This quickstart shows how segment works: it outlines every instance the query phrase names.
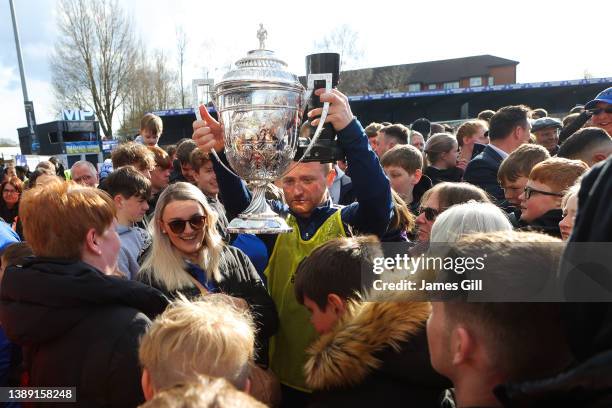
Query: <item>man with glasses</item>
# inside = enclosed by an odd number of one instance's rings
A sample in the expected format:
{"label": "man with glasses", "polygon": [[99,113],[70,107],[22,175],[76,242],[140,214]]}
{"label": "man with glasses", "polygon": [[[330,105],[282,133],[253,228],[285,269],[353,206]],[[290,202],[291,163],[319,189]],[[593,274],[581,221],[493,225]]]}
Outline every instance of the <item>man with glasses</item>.
{"label": "man with glasses", "polygon": [[585,106],[585,108],[591,115],[591,121],[592,125],[603,129],[610,135],[612,135],[612,86],[599,93],[593,100],[588,102]]}
{"label": "man with glasses", "polygon": [[588,166],[582,161],[554,157],[543,161],[534,166],[530,173],[529,178],[523,192],[519,197],[521,201],[521,214],[519,226],[523,229],[546,233],[561,238],[559,223],[562,219],[561,200],[567,189],[572,186],[583,173],[588,170]]}
{"label": "man with glasses", "polygon": [[88,161],[82,160],[74,163],[70,170],[71,178],[76,183],[86,186],[93,187],[97,187],[99,181],[98,177],[98,173],[94,165]]}
{"label": "man with glasses", "polygon": [[612,87],[610,87],[601,92],[592,100],[585,105],[584,110],[579,116],[570,123],[564,127],[560,133],[559,138],[561,144],[586,124],[591,119],[591,125],[602,129],[612,136]]}
{"label": "man with glasses", "polygon": [[559,131],[562,127],[561,121],[557,119],[549,117],[543,117],[534,121],[532,125],[532,132],[535,136],[537,144],[546,148],[549,152],[552,157],[558,152],[559,146]]}

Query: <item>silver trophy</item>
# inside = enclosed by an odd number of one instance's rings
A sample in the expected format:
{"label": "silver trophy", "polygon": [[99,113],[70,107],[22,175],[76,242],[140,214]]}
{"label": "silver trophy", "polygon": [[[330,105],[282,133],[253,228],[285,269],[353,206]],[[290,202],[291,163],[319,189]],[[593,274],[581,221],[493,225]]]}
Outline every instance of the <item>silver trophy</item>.
{"label": "silver trophy", "polygon": [[[286,70],[287,64],[275,56],[274,52],[264,49],[265,30],[260,26],[258,33],[261,48],[248,52],[247,56],[237,61],[235,69],[225,74],[220,82],[215,86],[213,102],[224,133],[225,151],[229,163],[238,176],[249,183],[252,193],[252,201],[246,210],[228,224],[229,233],[284,233],[292,230],[284,220],[270,208],[265,198],[268,184],[279,178],[290,170],[295,156],[305,102],[313,90],[314,80],[326,80],[326,90],[331,90],[331,74],[320,74],[308,79],[308,91],[301,84],[297,76]],[[327,102],[323,107],[320,123],[312,139],[311,147],[316,140],[322,129],[329,107]]]}

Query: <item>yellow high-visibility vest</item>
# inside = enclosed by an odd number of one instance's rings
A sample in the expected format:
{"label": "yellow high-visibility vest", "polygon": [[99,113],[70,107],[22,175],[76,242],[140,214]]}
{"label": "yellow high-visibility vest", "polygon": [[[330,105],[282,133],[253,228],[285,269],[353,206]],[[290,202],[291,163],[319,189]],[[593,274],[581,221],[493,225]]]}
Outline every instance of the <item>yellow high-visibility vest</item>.
{"label": "yellow high-visibility vest", "polygon": [[296,219],[291,215],[287,220],[288,224],[293,228],[293,232],[279,235],[276,242],[267,267],[264,272],[267,278],[268,290],[276,305],[280,322],[279,331],[272,339],[270,347],[270,360],[271,368],[283,384],[299,390],[308,392],[304,377],[304,367],[307,358],[305,350],[318,337],[310,321],[310,315],[306,308],[297,302],[294,293],[294,277],[298,264],[314,250],[319,246],[332,239],[347,236],[341,218],[341,212],[339,207],[336,212],[328,218],[308,241],[302,240]]}

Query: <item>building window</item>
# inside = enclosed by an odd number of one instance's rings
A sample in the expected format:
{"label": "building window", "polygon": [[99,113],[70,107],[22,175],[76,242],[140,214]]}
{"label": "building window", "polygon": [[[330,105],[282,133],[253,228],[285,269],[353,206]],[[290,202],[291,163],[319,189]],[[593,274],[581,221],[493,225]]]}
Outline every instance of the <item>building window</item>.
{"label": "building window", "polygon": [[443,89],[456,89],[460,87],[460,85],[458,81],[453,81],[455,82],[445,82],[443,86]]}
{"label": "building window", "polygon": [[489,76],[488,79],[488,86],[493,86],[494,84],[494,78],[493,76]]}
{"label": "building window", "polygon": [[469,80],[469,86],[472,87],[477,87],[482,86],[482,77],[471,77]]}
{"label": "building window", "polygon": [[419,83],[410,83],[408,86],[408,91],[411,92],[419,92],[421,89],[421,84]]}
{"label": "building window", "polygon": [[435,84],[429,84],[427,89],[430,90],[435,90],[437,89],[437,85]]}

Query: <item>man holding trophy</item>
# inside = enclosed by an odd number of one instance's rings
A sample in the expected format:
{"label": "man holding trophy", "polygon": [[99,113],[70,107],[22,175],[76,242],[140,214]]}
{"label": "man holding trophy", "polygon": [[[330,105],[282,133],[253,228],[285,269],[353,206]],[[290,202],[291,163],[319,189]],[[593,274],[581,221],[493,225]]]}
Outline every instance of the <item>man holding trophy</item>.
{"label": "man holding trophy", "polygon": [[[348,162],[348,173],[352,180],[357,202],[345,207],[333,205],[328,189],[333,182],[334,174],[330,159],[305,151],[302,162],[296,162],[297,138],[300,132],[301,114],[299,107],[303,105],[303,88],[295,76],[284,71],[284,65],[271,51],[260,49],[251,52],[236,64],[240,68],[227,74],[216,89],[216,105],[220,123],[213,119],[204,106],[199,109],[202,120],[195,120],[193,138],[203,152],[216,151],[221,161],[213,159],[222,198],[229,217],[239,216],[229,224],[229,231],[261,233],[260,237],[266,244],[270,258],[265,272],[269,290],[279,312],[280,328],[271,345],[270,364],[283,386],[283,405],[300,406],[308,399],[303,370],[306,359],[305,350],[316,337],[308,311],[295,300],[293,278],[298,264],[316,248],[329,240],[355,233],[383,236],[393,211],[390,185],[361,125],[352,114],[347,97],[330,85],[330,75],[325,89],[316,89],[311,99],[320,99],[319,107],[309,110],[306,126],[317,127],[316,140],[325,123],[337,148]],[[261,186],[272,178],[279,178],[287,204],[278,201],[264,202]],[[337,71],[338,54],[316,54],[307,58],[307,65],[319,56],[335,56]],[[274,124],[274,117],[288,118],[281,126]],[[253,191],[249,191],[241,177],[252,181]],[[228,169],[228,163],[241,178]],[[319,86],[317,82],[312,82],[313,88]],[[290,108],[295,100],[297,108]],[[334,72],[334,83],[339,73]]]}

